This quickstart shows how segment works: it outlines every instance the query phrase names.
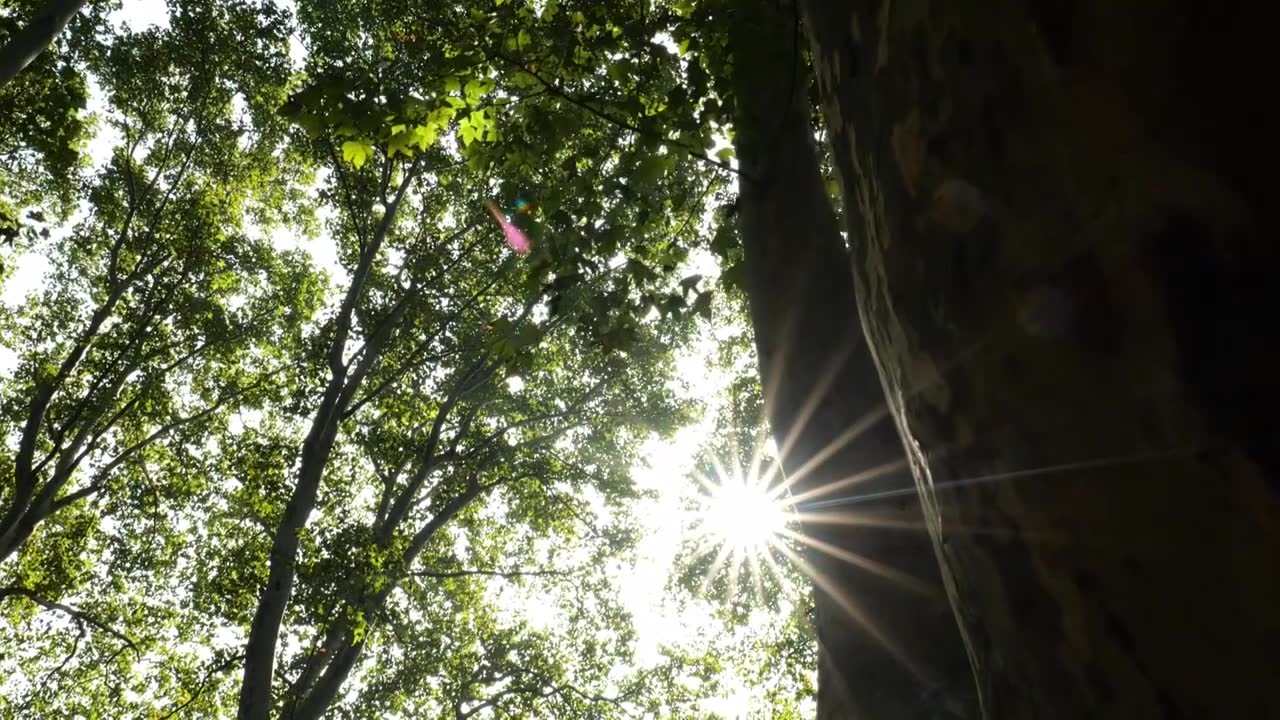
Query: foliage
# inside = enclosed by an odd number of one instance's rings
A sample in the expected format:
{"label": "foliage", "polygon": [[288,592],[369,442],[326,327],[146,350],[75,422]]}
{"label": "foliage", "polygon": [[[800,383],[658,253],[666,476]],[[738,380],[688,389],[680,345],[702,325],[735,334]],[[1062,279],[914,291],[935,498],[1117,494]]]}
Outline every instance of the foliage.
{"label": "foliage", "polygon": [[[689,424],[696,409],[670,389],[676,355],[708,321],[725,322],[716,287],[687,268],[696,252],[736,258],[733,235],[703,223],[707,202],[729,203],[728,153],[710,154],[726,114],[713,78],[721,42],[704,33],[671,52],[663,41],[691,21],[687,9],[565,1],[481,5],[334,0],[298,2],[294,18],[269,3],[171,1],[168,26],[130,32],[91,17],[10,89],[65,120],[65,127],[30,119],[0,143],[24,160],[0,172],[0,203],[51,230],[24,234],[10,253],[40,253],[52,268],[37,292],[0,312],[0,330],[19,363],[1,385],[5,462],[0,467],[0,674],[7,676],[0,713],[25,716],[284,717],[704,717],[729,668],[717,643],[665,648],[659,661],[639,662],[633,625],[616,583],[637,543],[639,491],[630,477],[643,443]],[[523,196],[537,209],[518,218],[534,245],[527,257],[510,255],[486,216],[486,199],[510,205]],[[97,129],[115,133],[111,154],[96,168],[82,159],[85,92],[93,75],[108,109]],[[803,651],[800,610],[756,633],[762,658]],[[774,688],[769,704],[783,714],[801,689],[790,676],[752,679]]]}
{"label": "foliage", "polygon": [[[46,214],[52,209],[61,220],[71,209],[90,121],[85,112],[88,95],[87,73],[104,49],[103,29],[106,5],[92,2],[45,52],[41,53],[15,80],[0,86],[0,166],[6,169],[0,176],[0,244],[16,242],[21,235],[30,241],[45,231]],[[0,1],[0,44],[4,43],[44,3],[25,0]],[[49,208],[33,208],[30,215],[22,211],[40,202]]]}

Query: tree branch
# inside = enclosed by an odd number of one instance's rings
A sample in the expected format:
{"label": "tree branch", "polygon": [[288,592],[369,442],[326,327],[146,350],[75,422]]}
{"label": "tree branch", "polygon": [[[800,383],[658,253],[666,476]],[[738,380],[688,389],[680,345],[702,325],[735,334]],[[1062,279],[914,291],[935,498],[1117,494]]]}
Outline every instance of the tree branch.
{"label": "tree branch", "polygon": [[503,54],[498,54],[499,58],[516,68],[518,72],[524,72],[539,82],[548,93],[565,101],[612,125],[628,130],[642,136],[658,140],[670,146],[679,148],[691,157],[721,170],[743,177],[747,177],[743,172],[733,167],[729,163],[720,161],[709,156],[700,149],[666,137],[660,133],[647,130],[625,120],[611,115],[568,93],[553,82],[545,78],[542,73],[530,70],[526,65]]}
{"label": "tree branch", "polygon": [[303,445],[303,452],[296,483],[273,536],[266,584],[262,589],[250,628],[238,707],[239,720],[265,720],[270,711],[276,647],[285,610],[291,598],[295,578],[300,532],[305,526],[315,505],[320,483],[335,442],[343,410],[339,403],[343,396],[350,398],[355,392],[347,382],[347,368],[342,358],[356,305],[362,297],[378,251],[393,223],[403,198],[421,171],[420,154],[414,160],[399,187],[393,201],[388,203],[369,245],[363,249],[338,315],[334,336],[329,351],[330,380]]}
{"label": "tree branch", "polygon": [[411,577],[424,577],[445,579],[472,576],[488,576],[509,578],[518,577],[546,577],[550,576],[563,577],[572,575],[575,571],[565,570],[500,570],[465,569],[449,571],[425,570],[412,571],[406,574]]}
{"label": "tree branch", "polygon": [[71,617],[81,624],[88,624],[120,640],[140,659],[141,653],[134,641],[127,636],[85,612],[69,606],[42,598],[36,593],[28,588],[13,586],[9,587],[0,587],[0,600],[11,596],[24,597],[45,608],[63,613]]}
{"label": "tree branch", "polygon": [[389,539],[411,508],[416,497],[426,479],[434,468],[438,466],[436,452],[444,425],[449,415],[459,400],[466,385],[488,362],[487,355],[482,354],[453,386],[444,401],[435,413],[432,424],[419,464],[404,489],[395,500],[384,523],[379,530],[379,534],[384,540]]}
{"label": "tree branch", "polygon": [[210,682],[214,676],[232,667],[242,659],[244,655],[234,655],[217,665],[209,668],[197,688],[185,702],[177,705],[169,712],[158,719],[167,720],[176,716],[200,698],[208,687]]}
{"label": "tree branch", "polygon": [[0,87],[14,78],[51,44],[85,3],[85,0],[50,0],[41,7],[27,25],[13,34],[0,49]]}

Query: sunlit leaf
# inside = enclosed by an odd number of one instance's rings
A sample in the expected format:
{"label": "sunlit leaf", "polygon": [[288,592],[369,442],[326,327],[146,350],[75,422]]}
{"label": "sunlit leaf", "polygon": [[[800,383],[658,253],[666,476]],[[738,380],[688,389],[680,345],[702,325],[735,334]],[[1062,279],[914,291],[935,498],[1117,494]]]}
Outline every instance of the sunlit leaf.
{"label": "sunlit leaf", "polygon": [[343,160],[351,164],[357,169],[361,168],[372,154],[373,150],[372,145],[364,141],[358,140],[351,140],[343,143],[342,148]]}

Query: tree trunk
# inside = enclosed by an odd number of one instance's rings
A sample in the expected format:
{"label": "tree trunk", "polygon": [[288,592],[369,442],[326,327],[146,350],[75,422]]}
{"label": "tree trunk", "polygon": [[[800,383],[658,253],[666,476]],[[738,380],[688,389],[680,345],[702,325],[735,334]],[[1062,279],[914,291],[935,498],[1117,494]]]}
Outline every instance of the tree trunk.
{"label": "tree trunk", "polygon": [[45,50],[85,4],[85,0],[50,0],[41,9],[31,22],[12,36],[0,49],[0,87],[15,77],[41,53]]}
{"label": "tree trunk", "polygon": [[[986,718],[1280,718],[1280,484],[1279,389],[1272,374],[1280,359],[1280,324],[1266,311],[1267,281],[1278,265],[1274,177],[1278,122],[1271,98],[1270,25],[1235,8],[1188,2],[916,2],[803,2],[806,26],[855,241],[852,264],[861,318],[899,429],[911,449],[915,479],[977,677]],[[1006,534],[966,532],[996,525]]]}
{"label": "tree trunk", "polygon": [[[814,546],[804,554],[814,580],[819,648],[819,717],[843,720],[969,717],[973,694],[969,666],[943,589],[930,537],[919,529],[922,519],[902,445],[887,414],[877,373],[862,337],[845,247],[820,171],[811,128],[798,12],[791,5],[765,1],[740,3],[730,33],[735,83],[735,144],[741,172],[739,204],[749,302],[769,415],[793,496],[820,502],[856,491],[908,490],[880,507],[917,526],[912,531],[805,522],[802,531]],[[914,575],[918,583],[905,583],[884,575]],[[840,482],[862,474],[869,476],[855,485]],[[892,568],[883,573],[860,557]]]}

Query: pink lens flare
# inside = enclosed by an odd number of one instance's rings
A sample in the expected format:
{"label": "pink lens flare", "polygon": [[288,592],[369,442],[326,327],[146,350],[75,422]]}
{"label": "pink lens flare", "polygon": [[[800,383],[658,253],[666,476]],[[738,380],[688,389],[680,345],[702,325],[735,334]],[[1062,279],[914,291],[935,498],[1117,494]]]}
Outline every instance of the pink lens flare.
{"label": "pink lens flare", "polygon": [[531,249],[531,242],[527,236],[503,214],[493,201],[487,201],[486,205],[490,213],[502,229],[507,245],[515,252],[520,255],[528,254]]}

